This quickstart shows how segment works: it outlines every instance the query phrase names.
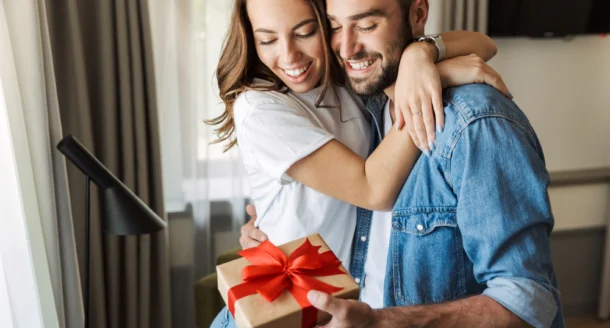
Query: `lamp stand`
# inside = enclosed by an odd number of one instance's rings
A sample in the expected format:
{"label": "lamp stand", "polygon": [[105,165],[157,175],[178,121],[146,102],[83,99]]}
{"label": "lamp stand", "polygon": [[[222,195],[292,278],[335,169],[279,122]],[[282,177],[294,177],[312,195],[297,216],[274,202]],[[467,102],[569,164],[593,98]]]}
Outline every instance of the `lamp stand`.
{"label": "lamp stand", "polygon": [[118,179],[86,148],[72,135],[67,135],[58,144],[56,148],[85,175],[85,257],[85,270],[83,292],[83,299],[85,316],[84,327],[88,328],[90,324],[90,275],[91,271],[90,254],[91,222],[90,195],[91,181],[99,187],[100,208],[104,210],[101,219],[101,231],[111,235],[130,236],[149,234],[164,229],[167,225],[151,208]]}
{"label": "lamp stand", "polygon": [[89,175],[85,175],[85,209],[86,213],[85,228],[86,232],[85,239],[85,272],[84,295],[85,323],[83,327],[88,328],[89,326],[89,286],[90,264],[90,193],[91,179]]}

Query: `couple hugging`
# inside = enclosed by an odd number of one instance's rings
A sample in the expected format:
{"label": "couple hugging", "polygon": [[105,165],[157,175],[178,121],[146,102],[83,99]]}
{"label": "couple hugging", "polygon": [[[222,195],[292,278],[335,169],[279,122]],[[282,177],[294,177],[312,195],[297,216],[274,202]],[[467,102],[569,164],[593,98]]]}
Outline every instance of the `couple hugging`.
{"label": "couple hugging", "polygon": [[[360,301],[338,299],[312,290],[307,296],[313,306],[333,316],[324,327],[565,327],[548,239],[554,223],[547,191],[549,180],[541,146],[525,114],[517,107],[498,73],[484,62],[495,56],[496,46],[487,36],[473,32],[453,32],[424,36],[429,7],[427,0],[235,0],[230,27],[217,70],[219,92],[227,110],[219,117],[207,122],[218,127],[219,142],[239,147],[247,172],[254,206],[248,209],[254,218],[242,228],[241,246],[251,247],[267,239],[278,245],[318,232],[361,287]],[[235,327],[231,314],[225,309],[218,316],[211,327]]]}

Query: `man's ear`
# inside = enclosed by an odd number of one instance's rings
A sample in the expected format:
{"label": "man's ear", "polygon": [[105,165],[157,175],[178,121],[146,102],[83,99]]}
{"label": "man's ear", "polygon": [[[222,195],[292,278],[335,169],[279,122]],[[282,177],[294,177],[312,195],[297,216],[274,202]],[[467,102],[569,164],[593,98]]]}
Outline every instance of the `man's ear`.
{"label": "man's ear", "polygon": [[410,10],[410,21],[414,37],[415,36],[423,36],[424,34],[425,26],[428,18],[429,8],[429,0],[413,0]]}

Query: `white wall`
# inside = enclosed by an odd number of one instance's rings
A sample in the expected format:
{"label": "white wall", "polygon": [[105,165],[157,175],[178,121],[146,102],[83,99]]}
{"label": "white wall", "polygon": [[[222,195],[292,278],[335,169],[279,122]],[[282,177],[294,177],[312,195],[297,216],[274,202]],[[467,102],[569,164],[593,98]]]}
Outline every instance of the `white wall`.
{"label": "white wall", "polygon": [[[585,36],[566,41],[559,39],[495,38],[500,52],[490,63],[503,77],[516,101],[529,118],[537,133],[543,146],[549,171],[584,169],[610,166],[610,39],[597,36]],[[556,231],[603,226],[607,224],[610,212],[610,189],[607,184],[553,188],[549,192],[556,220]]]}
{"label": "white wall", "polygon": [[[516,101],[529,117],[544,147],[548,170],[553,171],[610,166],[610,38],[593,35],[576,37],[570,40],[557,39],[507,38],[495,38],[499,51],[498,55],[489,62],[501,73]],[[430,10],[426,30],[427,34],[439,33],[447,28],[446,10],[450,10],[445,0],[430,0]]]}
{"label": "white wall", "polygon": [[567,41],[557,39],[495,38],[500,52],[490,63],[501,73],[516,101],[528,116],[537,132],[545,151],[549,171],[610,166],[610,38],[602,38],[598,36],[586,36]]}
{"label": "white wall", "polygon": [[577,229],[597,228],[607,226],[609,217],[609,212],[610,186],[607,184],[593,184],[591,185],[553,187],[549,189],[549,195],[555,220],[555,226],[554,231],[563,231]]}

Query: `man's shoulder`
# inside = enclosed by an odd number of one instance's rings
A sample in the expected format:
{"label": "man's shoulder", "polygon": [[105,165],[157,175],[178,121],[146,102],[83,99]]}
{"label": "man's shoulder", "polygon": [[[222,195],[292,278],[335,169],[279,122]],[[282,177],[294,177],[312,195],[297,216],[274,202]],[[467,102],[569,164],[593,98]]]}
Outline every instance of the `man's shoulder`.
{"label": "man's shoulder", "polygon": [[452,110],[457,111],[456,118],[459,118],[463,124],[468,124],[481,118],[490,117],[494,117],[508,119],[516,123],[529,126],[529,122],[526,116],[513,101],[505,96],[493,87],[486,84],[469,84],[445,89],[443,93],[443,100],[445,104],[445,111]]}
{"label": "man's shoulder", "polygon": [[[493,143],[493,138],[517,138],[536,144],[538,143],[535,132],[526,116],[513,101],[505,96],[496,89],[488,85],[482,84],[471,84],[447,89],[443,93],[443,98],[445,114],[445,127],[443,133],[437,137],[437,147],[442,148],[443,143],[447,147],[444,156],[450,158],[459,144],[458,141],[463,139],[465,135],[477,134],[477,139],[483,136],[494,137],[490,139]],[[487,130],[492,128],[494,131]]]}

